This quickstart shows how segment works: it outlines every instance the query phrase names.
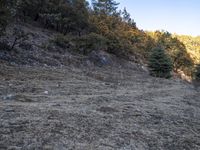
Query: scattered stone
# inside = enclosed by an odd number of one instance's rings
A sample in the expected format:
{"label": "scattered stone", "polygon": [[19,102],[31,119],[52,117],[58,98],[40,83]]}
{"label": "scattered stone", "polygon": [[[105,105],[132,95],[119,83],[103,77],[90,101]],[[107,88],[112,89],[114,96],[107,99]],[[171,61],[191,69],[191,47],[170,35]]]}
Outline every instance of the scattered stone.
{"label": "scattered stone", "polygon": [[106,83],[103,84],[107,86],[108,86],[112,84],[106,82]]}
{"label": "scattered stone", "polygon": [[56,107],[60,107],[62,105],[60,104],[53,104],[52,106]]}
{"label": "scattered stone", "polygon": [[102,107],[97,110],[104,113],[109,113],[118,112],[116,109],[109,107]]}
{"label": "scattered stone", "polygon": [[15,97],[13,96],[15,95],[9,94],[5,96],[4,95],[3,100],[11,100]]}
{"label": "scattered stone", "polygon": [[73,97],[72,100],[75,101],[77,99]]}
{"label": "scattered stone", "polygon": [[9,84],[10,87],[14,85],[13,84]]}
{"label": "scattered stone", "polygon": [[102,66],[111,64],[111,58],[108,57],[110,56],[105,53],[100,51],[99,52],[95,51],[92,51],[89,56],[89,59],[93,62],[99,66]]}
{"label": "scattered stone", "polygon": [[21,147],[13,146],[9,146],[7,150],[21,150],[22,148]]}
{"label": "scattered stone", "polygon": [[48,95],[49,93],[49,91],[44,91],[44,94]]}
{"label": "scattered stone", "polygon": [[15,110],[11,108],[8,108],[3,110],[6,112],[15,112]]}
{"label": "scattered stone", "polygon": [[49,145],[46,145],[42,147],[44,148],[42,149],[47,150],[53,150],[53,147]]}

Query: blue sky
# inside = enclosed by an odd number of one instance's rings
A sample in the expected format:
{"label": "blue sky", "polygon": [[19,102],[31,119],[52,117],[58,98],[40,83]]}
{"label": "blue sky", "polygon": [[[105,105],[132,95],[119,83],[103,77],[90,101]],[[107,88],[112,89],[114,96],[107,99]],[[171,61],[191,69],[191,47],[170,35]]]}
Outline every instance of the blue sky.
{"label": "blue sky", "polygon": [[125,6],[127,10],[131,15],[131,16],[135,21],[140,29],[147,30],[166,30],[172,33],[185,34],[191,35],[195,36],[200,35],[200,0],[115,0],[120,3],[119,9],[123,9]]}

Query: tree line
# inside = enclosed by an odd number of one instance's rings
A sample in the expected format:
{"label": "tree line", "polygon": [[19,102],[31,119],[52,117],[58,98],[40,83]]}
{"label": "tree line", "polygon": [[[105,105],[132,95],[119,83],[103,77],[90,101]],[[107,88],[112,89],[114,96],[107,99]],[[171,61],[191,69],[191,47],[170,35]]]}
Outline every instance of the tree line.
{"label": "tree line", "polygon": [[[116,55],[130,60],[133,55],[135,61],[139,61],[148,64],[151,69],[152,75],[162,77],[169,77],[169,72],[180,70],[184,71],[186,74],[192,76],[196,71],[193,67],[200,62],[199,57],[197,57],[195,61],[192,54],[191,56],[191,51],[200,54],[199,45],[200,41],[192,43],[193,47],[188,46],[187,38],[173,35],[167,32],[160,31],[152,32],[145,32],[142,30],[138,29],[136,24],[126,9],[122,10],[118,10],[118,3],[114,0],[93,0],[91,5],[85,0],[0,0],[0,35],[4,35],[7,24],[14,22],[32,22],[30,21],[38,22],[42,27],[55,30],[62,34],[55,39],[56,43],[62,46],[70,46],[69,42],[74,42],[76,46],[71,46],[72,49],[86,55],[93,50],[103,50]],[[158,56],[161,61],[158,64]],[[165,73],[166,69],[168,73]]]}

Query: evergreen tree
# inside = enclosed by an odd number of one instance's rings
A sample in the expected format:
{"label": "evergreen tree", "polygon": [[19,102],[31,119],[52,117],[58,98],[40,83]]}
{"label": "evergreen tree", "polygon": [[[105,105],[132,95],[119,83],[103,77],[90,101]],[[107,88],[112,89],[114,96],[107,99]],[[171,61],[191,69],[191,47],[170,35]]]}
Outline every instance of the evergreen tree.
{"label": "evergreen tree", "polygon": [[122,15],[123,19],[124,23],[125,22],[130,26],[134,28],[136,28],[136,24],[133,19],[132,19],[130,15],[127,11],[125,7],[122,13],[123,17]]}
{"label": "evergreen tree", "polygon": [[75,26],[74,24],[74,29],[77,31],[79,36],[81,35],[81,31],[82,33],[88,26],[89,28],[89,17],[88,6],[89,4],[84,0],[74,0],[73,3],[74,16],[73,19]]}
{"label": "evergreen tree", "polygon": [[173,68],[176,73],[178,70],[182,70],[185,74],[191,76],[192,72],[193,72],[192,69],[194,65],[193,61],[192,60],[191,56],[188,52],[185,46],[179,39],[175,37],[171,34],[169,32],[161,31],[156,31],[156,32],[148,34],[155,40],[157,46],[158,45],[162,45],[162,46],[170,57],[172,61],[173,65]]}
{"label": "evergreen tree", "polygon": [[26,17],[30,17],[28,18],[35,20],[33,21],[38,21],[39,17],[39,14],[44,10],[46,5],[49,2],[46,0],[16,0],[15,5],[17,6],[16,17],[23,18],[24,21]]}
{"label": "evergreen tree", "polygon": [[119,3],[115,2],[117,1],[111,0],[92,0],[92,3],[94,11],[99,14],[109,15],[113,15],[117,13],[117,10]]}
{"label": "evergreen tree", "polygon": [[53,28],[57,30],[58,31],[63,32],[65,25],[65,24],[69,24],[69,15],[71,15],[70,10],[71,12],[71,6],[67,0],[49,0],[48,3],[46,3],[42,10],[39,14],[40,20],[42,24],[43,24],[45,28]]}
{"label": "evergreen tree", "polygon": [[15,6],[13,5],[16,9],[16,18],[17,18],[28,21],[27,19],[37,21],[43,24],[45,28],[51,28],[56,29],[56,30],[65,34],[72,32],[81,35],[81,33],[88,29],[89,23],[88,2],[85,0],[15,0]]}
{"label": "evergreen tree", "polygon": [[164,78],[170,78],[171,76],[171,72],[173,68],[173,65],[170,58],[169,57],[162,48],[158,47],[158,48],[153,49],[153,51],[149,59],[149,63],[150,73],[152,76]]}

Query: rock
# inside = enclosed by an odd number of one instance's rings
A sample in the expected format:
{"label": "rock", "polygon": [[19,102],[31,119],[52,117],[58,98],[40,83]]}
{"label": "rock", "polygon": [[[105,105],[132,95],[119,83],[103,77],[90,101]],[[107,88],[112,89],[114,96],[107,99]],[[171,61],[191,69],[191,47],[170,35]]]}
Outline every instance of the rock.
{"label": "rock", "polygon": [[14,109],[10,108],[8,108],[3,110],[6,112],[14,112]]}
{"label": "rock", "polygon": [[105,84],[104,82],[104,85],[109,86],[112,84],[106,82]]}
{"label": "rock", "polygon": [[143,71],[148,72],[149,72],[148,68],[147,67],[142,65],[141,67]]}
{"label": "rock", "polygon": [[105,53],[101,51],[92,51],[89,56],[89,59],[96,64],[100,66],[107,65],[111,64],[111,60],[108,54]]}
{"label": "rock", "polygon": [[46,145],[42,147],[44,148],[42,149],[47,150],[53,150],[53,147],[49,145]]}
{"label": "rock", "polygon": [[12,100],[14,97],[14,95],[10,94],[5,96],[4,95],[3,100]]}
{"label": "rock", "polygon": [[10,83],[9,85],[10,87],[14,85]]}
{"label": "rock", "polygon": [[50,93],[48,91],[44,91],[44,94],[48,95]]}
{"label": "rock", "polygon": [[105,113],[112,113],[117,112],[119,111],[111,107],[102,107],[98,109],[97,110],[97,111]]}
{"label": "rock", "polygon": [[21,147],[13,146],[9,146],[7,150],[21,150]]}

